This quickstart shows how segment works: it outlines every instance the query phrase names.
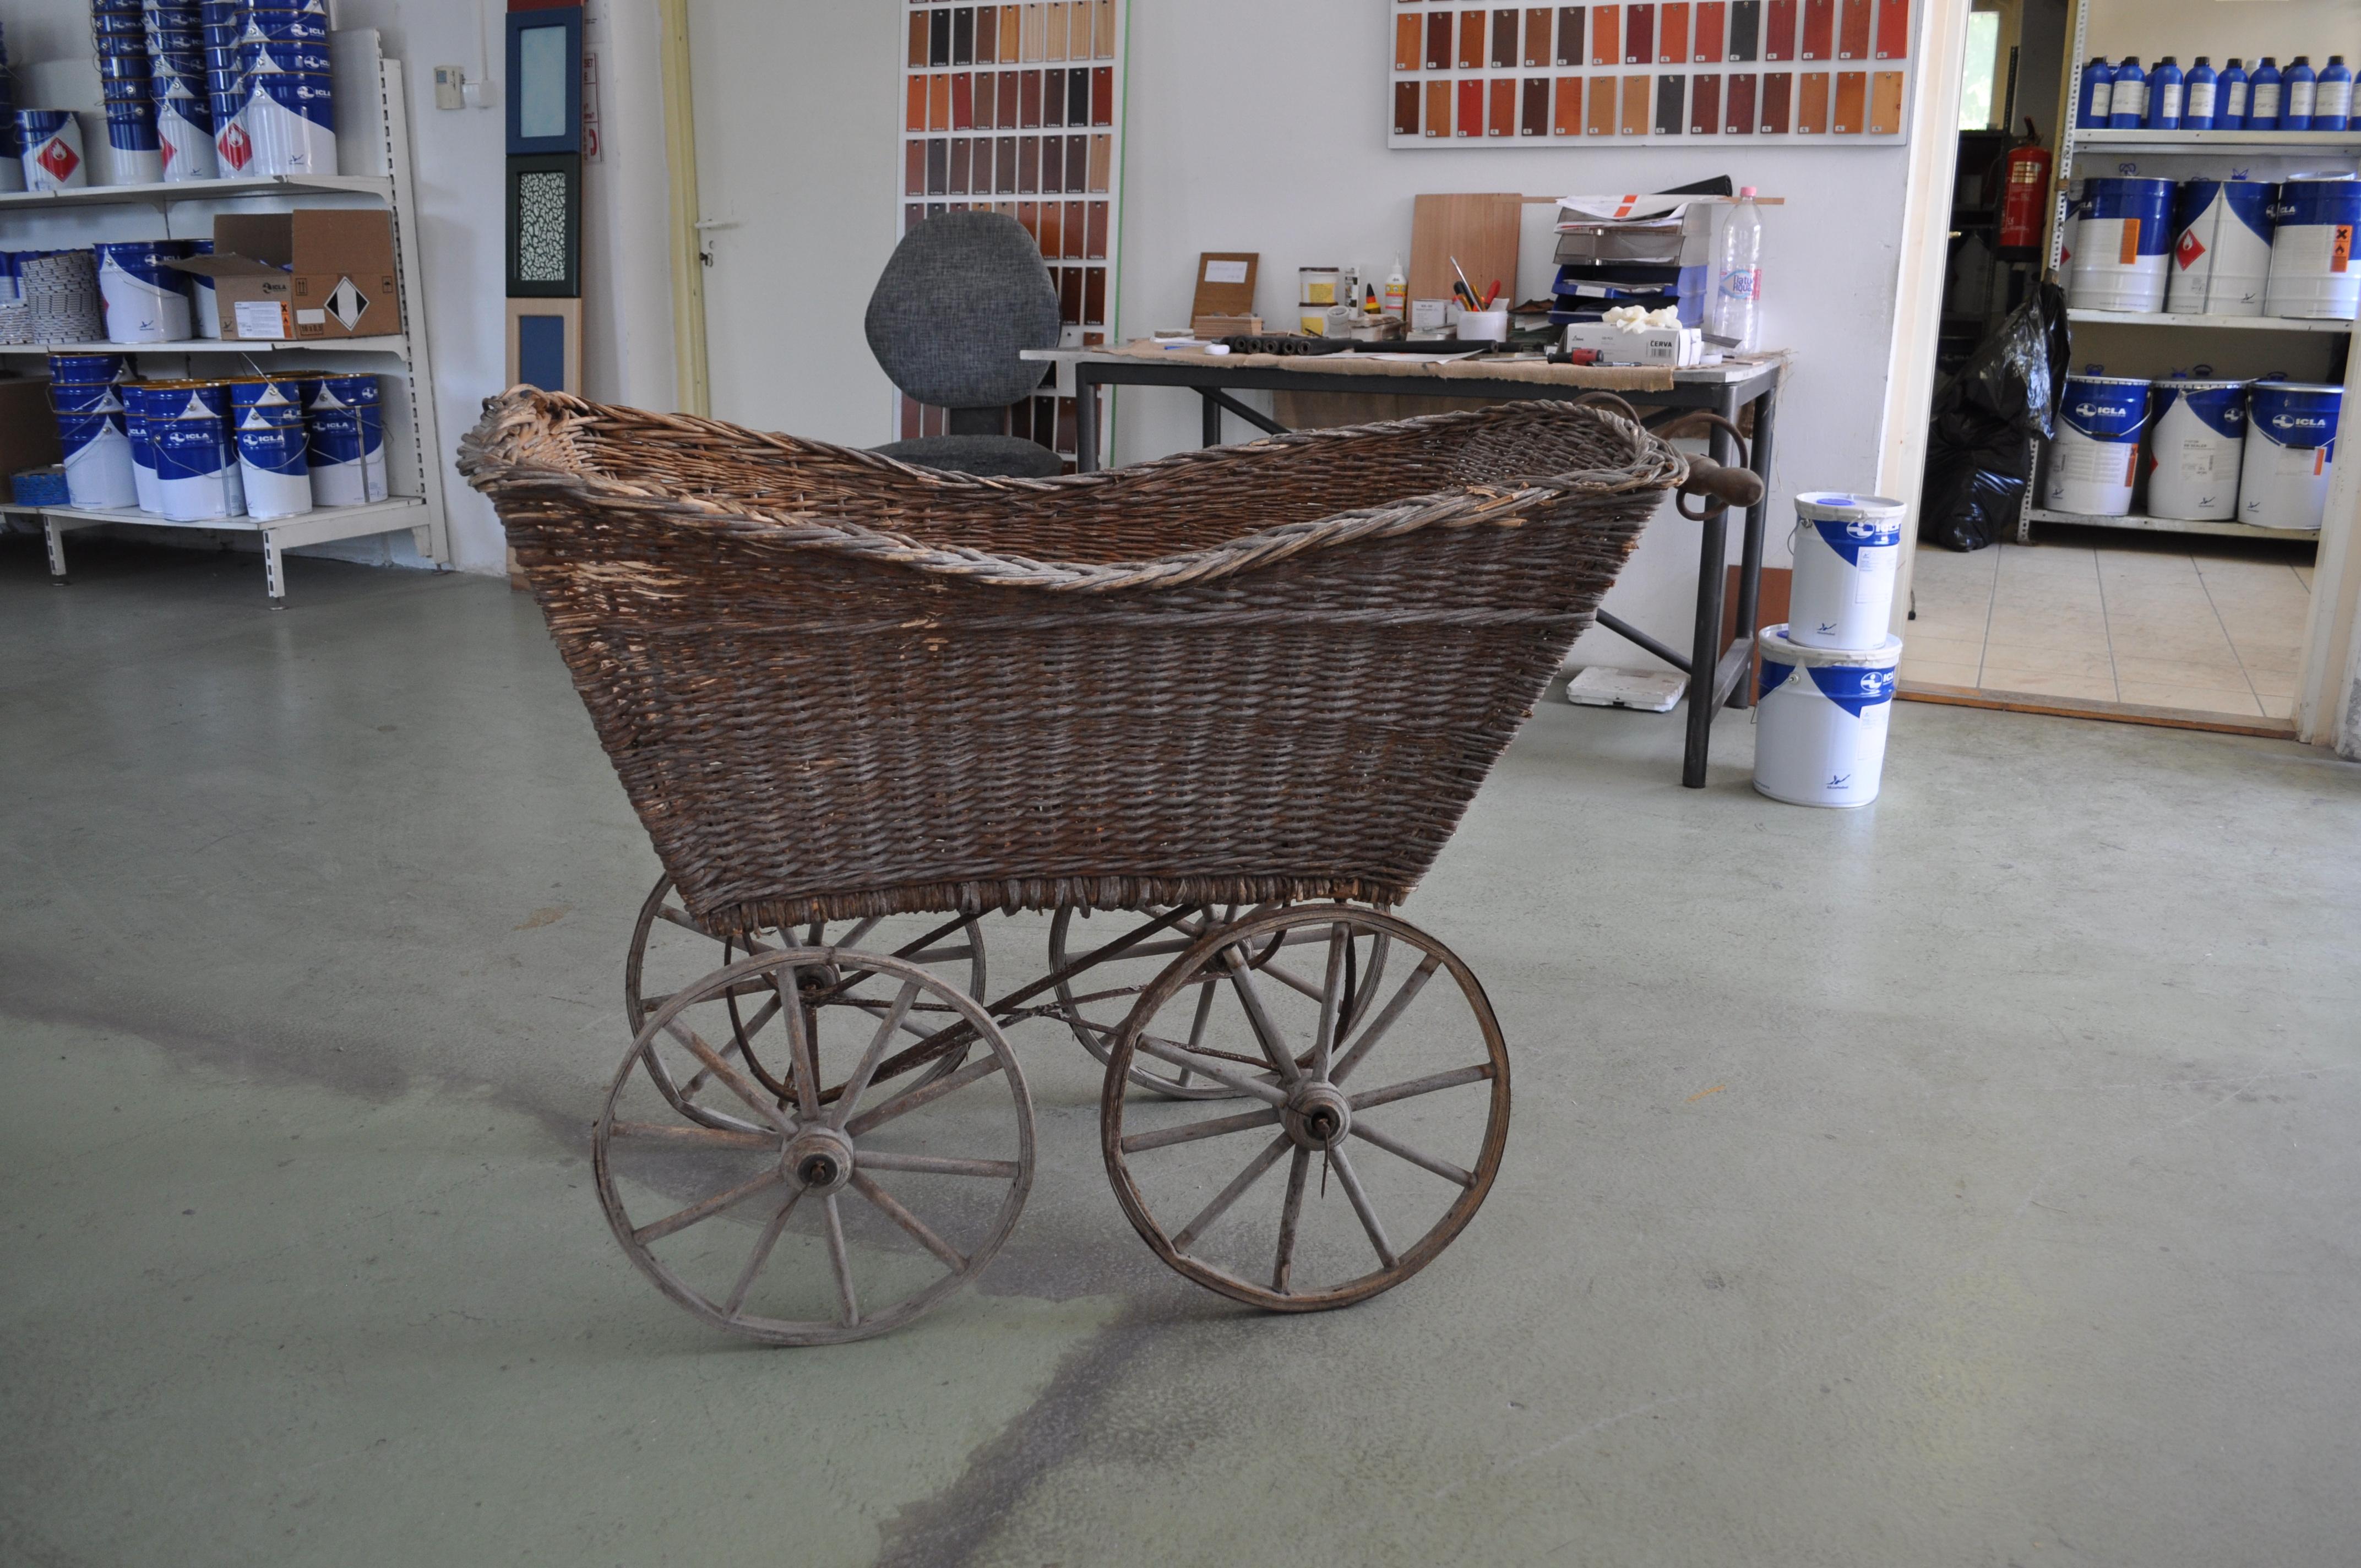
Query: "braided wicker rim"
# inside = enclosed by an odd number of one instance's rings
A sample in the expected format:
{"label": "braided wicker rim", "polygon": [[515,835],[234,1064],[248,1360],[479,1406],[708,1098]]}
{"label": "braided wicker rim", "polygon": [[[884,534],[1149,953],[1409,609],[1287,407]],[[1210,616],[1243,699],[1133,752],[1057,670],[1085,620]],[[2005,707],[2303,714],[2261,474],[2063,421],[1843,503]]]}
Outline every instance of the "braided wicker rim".
{"label": "braided wicker rim", "polygon": [[[1205,453],[1187,452],[1120,469],[1048,479],[972,477],[914,466],[869,451],[741,427],[686,414],[608,409],[571,395],[520,386],[486,403],[483,419],[461,442],[456,467],[473,487],[497,500],[596,501],[612,510],[659,514],[672,523],[791,546],[815,548],[993,586],[1092,595],[1201,585],[1305,554],[1440,527],[1519,526],[1534,509],[1573,499],[1593,499],[1664,490],[1686,481],[1689,464],[1673,446],[1633,422],[1604,409],[1571,403],[1528,403],[1521,408],[1588,422],[1625,443],[1629,455],[1620,466],[1526,478],[1516,487],[1466,484],[1397,502],[1252,532],[1212,547],[1148,560],[1104,563],[1048,561],[968,547],[946,547],[838,518],[729,506],[613,477],[594,466],[580,437],[594,425],[626,411],[638,440],[669,428],[686,437],[822,456],[834,465],[865,467],[940,490],[947,499],[1081,491],[1098,486],[1132,483],[1205,461]],[[1359,440],[1374,435],[1490,420],[1494,411],[1477,410],[1361,425],[1292,433],[1230,450],[1240,453]]]}

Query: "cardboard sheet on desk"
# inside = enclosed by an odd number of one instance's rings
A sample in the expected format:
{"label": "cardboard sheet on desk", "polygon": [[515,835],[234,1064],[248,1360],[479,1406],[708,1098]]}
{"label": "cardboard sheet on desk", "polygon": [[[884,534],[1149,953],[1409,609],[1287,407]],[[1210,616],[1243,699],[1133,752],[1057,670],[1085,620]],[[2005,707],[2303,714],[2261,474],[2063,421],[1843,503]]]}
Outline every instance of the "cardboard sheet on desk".
{"label": "cardboard sheet on desk", "polygon": [[1675,383],[1671,368],[1659,367],[1590,367],[1551,365],[1541,359],[1515,360],[1444,357],[1432,355],[1345,354],[1316,356],[1231,355],[1222,357],[1153,347],[1119,349],[1126,356],[1181,363],[1194,362],[1236,369],[1277,368],[1339,378],[1395,378],[1439,380],[1499,380],[1624,391],[1669,390]]}

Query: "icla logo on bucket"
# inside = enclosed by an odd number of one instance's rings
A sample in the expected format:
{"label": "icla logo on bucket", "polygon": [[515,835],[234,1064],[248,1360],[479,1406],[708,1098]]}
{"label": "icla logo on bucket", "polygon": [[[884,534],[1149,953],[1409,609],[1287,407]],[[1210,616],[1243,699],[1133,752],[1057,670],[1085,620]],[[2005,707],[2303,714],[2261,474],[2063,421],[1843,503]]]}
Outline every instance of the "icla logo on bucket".
{"label": "icla logo on bucket", "polygon": [[2283,430],[2299,429],[2327,429],[2330,422],[2323,418],[2310,418],[2283,412],[2272,417],[2269,422],[2273,427]]}
{"label": "icla logo on bucket", "polygon": [[1889,670],[1872,670],[1864,673],[1861,678],[1861,687],[1864,696],[1876,696],[1890,693],[1895,682],[1895,672]]}
{"label": "icla logo on bucket", "polygon": [[2073,411],[2079,417],[2086,420],[2103,416],[2114,417],[2128,417],[2131,411],[2127,405],[2101,405],[2085,401],[2076,405]]}

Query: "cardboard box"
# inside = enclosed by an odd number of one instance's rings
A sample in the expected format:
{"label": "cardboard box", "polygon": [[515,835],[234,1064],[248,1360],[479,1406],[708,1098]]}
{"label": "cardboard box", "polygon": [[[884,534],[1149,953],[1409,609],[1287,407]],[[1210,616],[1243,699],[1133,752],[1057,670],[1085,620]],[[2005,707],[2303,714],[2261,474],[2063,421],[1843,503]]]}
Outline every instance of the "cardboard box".
{"label": "cardboard box", "polygon": [[1570,324],[1566,327],[1565,348],[1596,350],[1602,365],[1658,366],[1675,368],[1695,367],[1704,359],[1701,334],[1697,329],[1652,327],[1638,333],[1628,333],[1604,323]]}
{"label": "cardboard box", "polygon": [[0,474],[10,475],[59,463],[62,455],[57,423],[49,403],[49,380],[38,378],[0,377]]}
{"label": "cardboard box", "polygon": [[214,282],[223,336],[226,339],[318,340],[391,335],[403,330],[396,282],[391,215],[381,209],[305,209],[285,214],[222,214],[214,220],[214,255],[167,263]]}
{"label": "cardboard box", "polygon": [[1257,315],[1247,313],[1230,315],[1197,315],[1191,321],[1191,334],[1195,338],[1210,340],[1236,335],[1258,335],[1265,330],[1262,319]]}

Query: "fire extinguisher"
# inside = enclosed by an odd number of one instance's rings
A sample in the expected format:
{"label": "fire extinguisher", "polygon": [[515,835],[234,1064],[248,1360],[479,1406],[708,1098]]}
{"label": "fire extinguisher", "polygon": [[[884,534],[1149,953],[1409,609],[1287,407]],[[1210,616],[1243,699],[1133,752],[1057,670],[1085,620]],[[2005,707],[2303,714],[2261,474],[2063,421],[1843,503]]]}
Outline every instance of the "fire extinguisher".
{"label": "fire extinguisher", "polygon": [[2053,163],[2052,154],[2041,145],[2034,122],[2027,117],[2026,139],[2012,148],[2003,158],[2003,193],[1996,252],[2003,260],[2024,261],[2038,259]]}

